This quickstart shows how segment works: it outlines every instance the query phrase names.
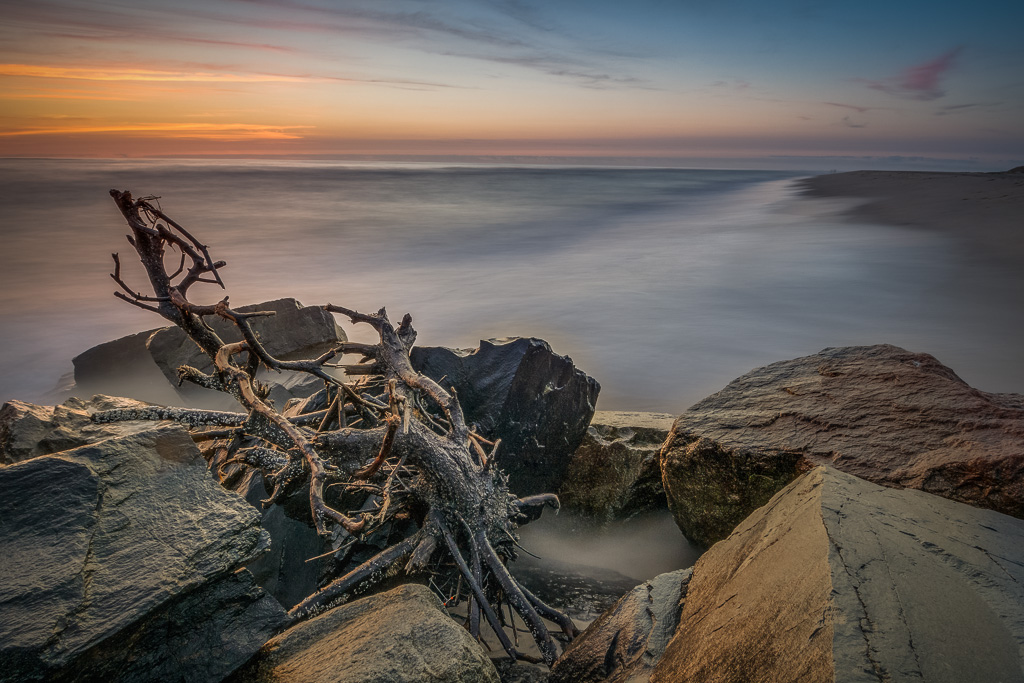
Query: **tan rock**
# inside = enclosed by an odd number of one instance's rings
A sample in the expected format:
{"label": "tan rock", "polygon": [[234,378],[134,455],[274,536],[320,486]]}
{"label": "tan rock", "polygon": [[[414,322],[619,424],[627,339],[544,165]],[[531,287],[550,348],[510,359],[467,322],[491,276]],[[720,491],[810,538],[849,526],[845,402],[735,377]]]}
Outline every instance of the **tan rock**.
{"label": "tan rock", "polygon": [[[986,393],[971,387],[931,356],[886,345],[826,349],[815,355],[777,363],[750,372],[680,415],[661,457],[666,493],[678,523],[684,530],[712,526],[709,521],[684,509],[672,492],[691,490],[694,471],[702,472],[699,484],[711,490],[727,490],[733,481],[749,476],[751,482],[765,484],[756,468],[767,467],[776,489],[808,467],[824,463],[882,485],[918,489],[977,506],[1024,518],[1024,395]],[[746,496],[751,500],[719,515],[730,519],[709,540],[717,540],[760,503],[755,496]],[[699,457],[714,456],[714,450],[732,455],[729,469],[702,464]],[[694,450],[693,443],[707,438],[713,447]]]}
{"label": "tan rock", "polygon": [[675,417],[664,413],[596,411],[581,444],[570,460],[558,497],[566,508],[590,516],[610,521],[661,508],[665,505],[658,454],[671,428]]}
{"label": "tan rock", "polygon": [[907,680],[959,683],[1024,680],[1024,522],[992,511],[982,510],[917,491],[884,488],[828,467],[818,467],[790,484],[744,522],[726,540],[713,546],[695,565],[679,626],[650,680],[654,683],[740,681],[752,683],[896,681]]}
{"label": "tan rock", "polygon": [[416,584],[407,584],[383,593],[374,595],[334,608],[271,639],[251,662],[232,677],[231,681],[253,683],[402,683],[410,681],[445,683],[498,683],[497,671],[482,649],[465,630],[442,610],[440,603],[427,587]]}

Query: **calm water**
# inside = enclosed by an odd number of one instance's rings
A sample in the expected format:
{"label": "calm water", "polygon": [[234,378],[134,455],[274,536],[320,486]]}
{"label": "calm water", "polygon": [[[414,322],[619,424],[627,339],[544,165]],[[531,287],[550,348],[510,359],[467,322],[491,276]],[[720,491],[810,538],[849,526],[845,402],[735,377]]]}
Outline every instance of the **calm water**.
{"label": "calm water", "polygon": [[[0,161],[0,282],[1,398],[39,399],[70,367],[70,357],[102,341],[158,325],[159,319],[111,297],[110,252],[130,255],[121,218],[107,194],[109,187],[162,196],[162,208],[209,244],[215,256],[229,261],[223,273],[234,305],[291,295],[308,305],[331,302],[369,311],[386,305],[393,318],[411,311],[423,345],[475,346],[480,338],[513,335],[542,336],[603,384],[599,408],[678,412],[753,367],[834,346],[888,342],[934,354],[972,384],[988,391],[1024,391],[1024,331],[1019,310],[1024,278],[949,237],[925,231],[843,222],[833,202],[796,198],[795,173],[763,172],[291,162],[13,161]],[[192,289],[203,304],[221,298],[220,289]],[[128,269],[129,282],[143,287],[141,270]]]}

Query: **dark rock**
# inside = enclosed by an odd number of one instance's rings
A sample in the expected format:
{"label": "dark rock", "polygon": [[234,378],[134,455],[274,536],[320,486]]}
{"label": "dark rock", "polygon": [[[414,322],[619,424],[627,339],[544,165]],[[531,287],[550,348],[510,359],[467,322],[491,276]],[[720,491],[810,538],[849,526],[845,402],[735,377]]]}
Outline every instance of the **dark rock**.
{"label": "dark rock", "polygon": [[544,664],[534,664],[529,662],[513,660],[507,656],[492,660],[499,677],[500,683],[544,683],[549,680],[550,671]]}
{"label": "dark rock", "polygon": [[130,434],[150,429],[153,423],[137,422],[98,424],[91,422],[90,415],[95,411],[140,406],[146,404],[129,399],[99,395],[87,401],[72,397],[59,406],[40,406],[15,400],[5,403],[0,410],[0,455],[4,464],[9,464],[37,456],[50,454],[85,445],[115,436]]}
{"label": "dark rock", "polygon": [[658,455],[675,418],[669,414],[653,413],[596,411],[583,441],[571,459],[559,495],[562,503],[567,509],[604,520],[627,518],[637,514],[665,508],[665,498]]}
{"label": "dark rock", "polygon": [[660,575],[634,588],[595,621],[574,641],[553,666],[549,680],[553,683],[646,683],[677,628],[692,570],[686,569]]}
{"label": "dark rock", "polygon": [[818,467],[790,484],[746,520],[726,540],[713,546],[695,565],[678,628],[651,678],[652,683],[683,681],[816,682],[820,683],[891,680],[948,681],[962,683],[1024,680],[1024,657],[1019,644],[1024,641],[1024,521],[916,491],[885,488],[828,467]]}
{"label": "dark rock", "polygon": [[510,489],[520,496],[557,491],[565,475],[569,460],[581,442],[592,417],[600,387],[597,381],[576,368],[569,357],[556,355],[545,341],[533,338],[507,338],[482,341],[477,350],[456,350],[437,347],[415,347],[412,352],[413,367],[446,387],[455,387],[468,422],[475,425],[487,439],[502,438],[497,461],[510,478]]}
{"label": "dark rock", "polygon": [[670,509],[679,528],[690,541],[706,547],[728,536],[736,526],[752,512],[766,503],[779,490],[808,468],[806,462],[799,453],[725,448],[716,441],[702,437],[694,441],[676,440],[663,452],[661,459],[664,487]]}
{"label": "dark rock", "polygon": [[256,657],[230,679],[238,683],[283,683],[292,681],[304,683],[405,683],[411,681],[458,683],[498,682],[498,676],[491,662],[469,633],[444,612],[438,600],[425,586],[408,584],[337,607],[295,626],[267,642]]}
{"label": "dark rock", "polygon": [[282,607],[255,585],[250,574],[238,568],[265,550],[267,537],[258,527],[258,514],[239,497],[222,489],[210,478],[188,433],[176,425],[151,428],[54,455],[46,455],[0,468],[0,554],[5,560],[0,582],[0,677],[4,680],[116,680],[123,681],[218,680],[248,659],[284,620]]}
{"label": "dark rock", "polygon": [[[701,495],[694,487],[712,492],[702,501],[690,501],[690,507],[715,510],[720,506],[713,493],[721,492],[720,500],[739,495],[735,512],[716,516],[735,520],[769,490],[811,466],[824,463],[882,485],[918,489],[977,506],[1024,518],[1024,395],[987,393],[972,388],[930,355],[911,352],[889,345],[826,349],[815,355],[777,363],[750,372],[681,414],[661,455],[665,489],[682,529],[715,526],[700,514],[694,516],[679,505],[685,496]],[[773,483],[755,476],[752,493],[739,492],[747,472],[772,478]],[[725,522],[708,535],[709,542],[724,537],[729,526]],[[690,461],[697,454],[710,460],[706,465]],[[703,437],[712,443],[695,445]]]}

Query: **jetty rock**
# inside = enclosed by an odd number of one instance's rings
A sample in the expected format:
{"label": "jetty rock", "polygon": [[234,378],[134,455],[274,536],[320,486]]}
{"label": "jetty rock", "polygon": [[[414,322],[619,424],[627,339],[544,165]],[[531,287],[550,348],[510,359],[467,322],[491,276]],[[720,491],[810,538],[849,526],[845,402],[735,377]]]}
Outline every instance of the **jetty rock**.
{"label": "jetty rock", "polygon": [[[217,392],[192,385],[178,386],[177,369],[184,364],[208,373],[213,369],[212,361],[176,325],[145,331],[100,344],[73,358],[75,386],[71,390],[77,395],[100,393],[126,396],[163,405],[197,404],[217,408],[234,403]],[[238,311],[273,311],[275,315],[251,319],[251,325],[271,355],[283,360],[315,357],[348,338],[330,313],[318,307],[306,307],[294,299],[283,299],[238,307]],[[271,397],[282,405],[291,397],[306,397],[322,386],[322,382],[308,382],[304,376],[302,386],[296,386],[294,378],[273,373],[259,375],[261,380],[271,385]],[[205,320],[226,343],[241,341],[241,335],[232,322],[208,315]]]}
{"label": "jetty rock", "polygon": [[285,611],[240,567],[267,549],[267,535],[259,527],[259,514],[241,498],[221,488],[211,477],[188,433],[177,425],[150,426],[145,431],[108,438],[97,443],[0,467],[0,552],[5,566],[0,581],[0,681],[34,681],[112,680],[125,681],[220,680],[249,659],[285,620]]}
{"label": "jetty rock", "polygon": [[571,358],[554,353],[547,341],[535,338],[511,337],[481,341],[477,349],[456,349],[440,347],[415,347],[410,354],[413,368],[446,387],[455,389],[468,423],[475,426],[486,439],[502,439],[497,458],[498,465],[509,475],[509,488],[519,496],[556,492],[564,479],[569,461],[582,441],[595,410],[600,384],[574,365]]}
{"label": "jetty rock", "polygon": [[1024,521],[915,490],[886,488],[823,465],[800,476],[744,521],[727,539],[714,545],[697,561],[688,585],[678,627],[650,677],[651,683],[742,681],[753,683],[835,683],[910,680],[957,683],[1024,681]]}
{"label": "jetty rock", "polygon": [[827,464],[872,482],[896,488],[911,488],[1018,517],[1024,517],[1024,395],[988,393],[971,387],[934,357],[889,345],[829,348],[810,356],[775,363],[746,374],[679,415],[660,455],[663,481],[670,508],[685,535],[706,546],[726,536],[733,527],[795,477],[817,464]]}
{"label": "jetty rock", "polygon": [[578,637],[573,641],[552,668],[548,683],[638,683],[648,680],[678,626],[692,569],[685,569],[662,574],[636,587],[625,595],[597,619]]}
{"label": "jetty rock", "polygon": [[569,462],[566,475],[558,494],[566,509],[605,521],[628,518],[635,515],[666,508],[659,458],[659,453],[673,425],[674,416],[666,413],[607,411],[596,411],[580,445]]}
{"label": "jetty rock", "polygon": [[438,598],[424,585],[406,584],[385,592],[376,594],[336,607],[297,625],[270,640],[249,663],[229,679],[229,683],[404,683],[410,681],[445,683],[499,683],[498,674],[484,650],[463,627],[444,612]]}

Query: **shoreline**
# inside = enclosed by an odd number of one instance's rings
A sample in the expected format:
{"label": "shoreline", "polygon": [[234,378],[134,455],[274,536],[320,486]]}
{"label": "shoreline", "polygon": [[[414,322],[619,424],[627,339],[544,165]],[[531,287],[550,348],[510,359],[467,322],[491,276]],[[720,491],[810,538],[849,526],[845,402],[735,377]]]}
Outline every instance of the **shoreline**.
{"label": "shoreline", "polygon": [[986,252],[987,256],[1014,263],[1024,262],[1024,231],[1021,220],[1024,215],[1024,172],[998,172],[853,171],[815,176],[797,181],[802,196],[812,198],[859,198],[865,201],[846,212],[850,217],[897,226],[908,226],[940,230]]}

